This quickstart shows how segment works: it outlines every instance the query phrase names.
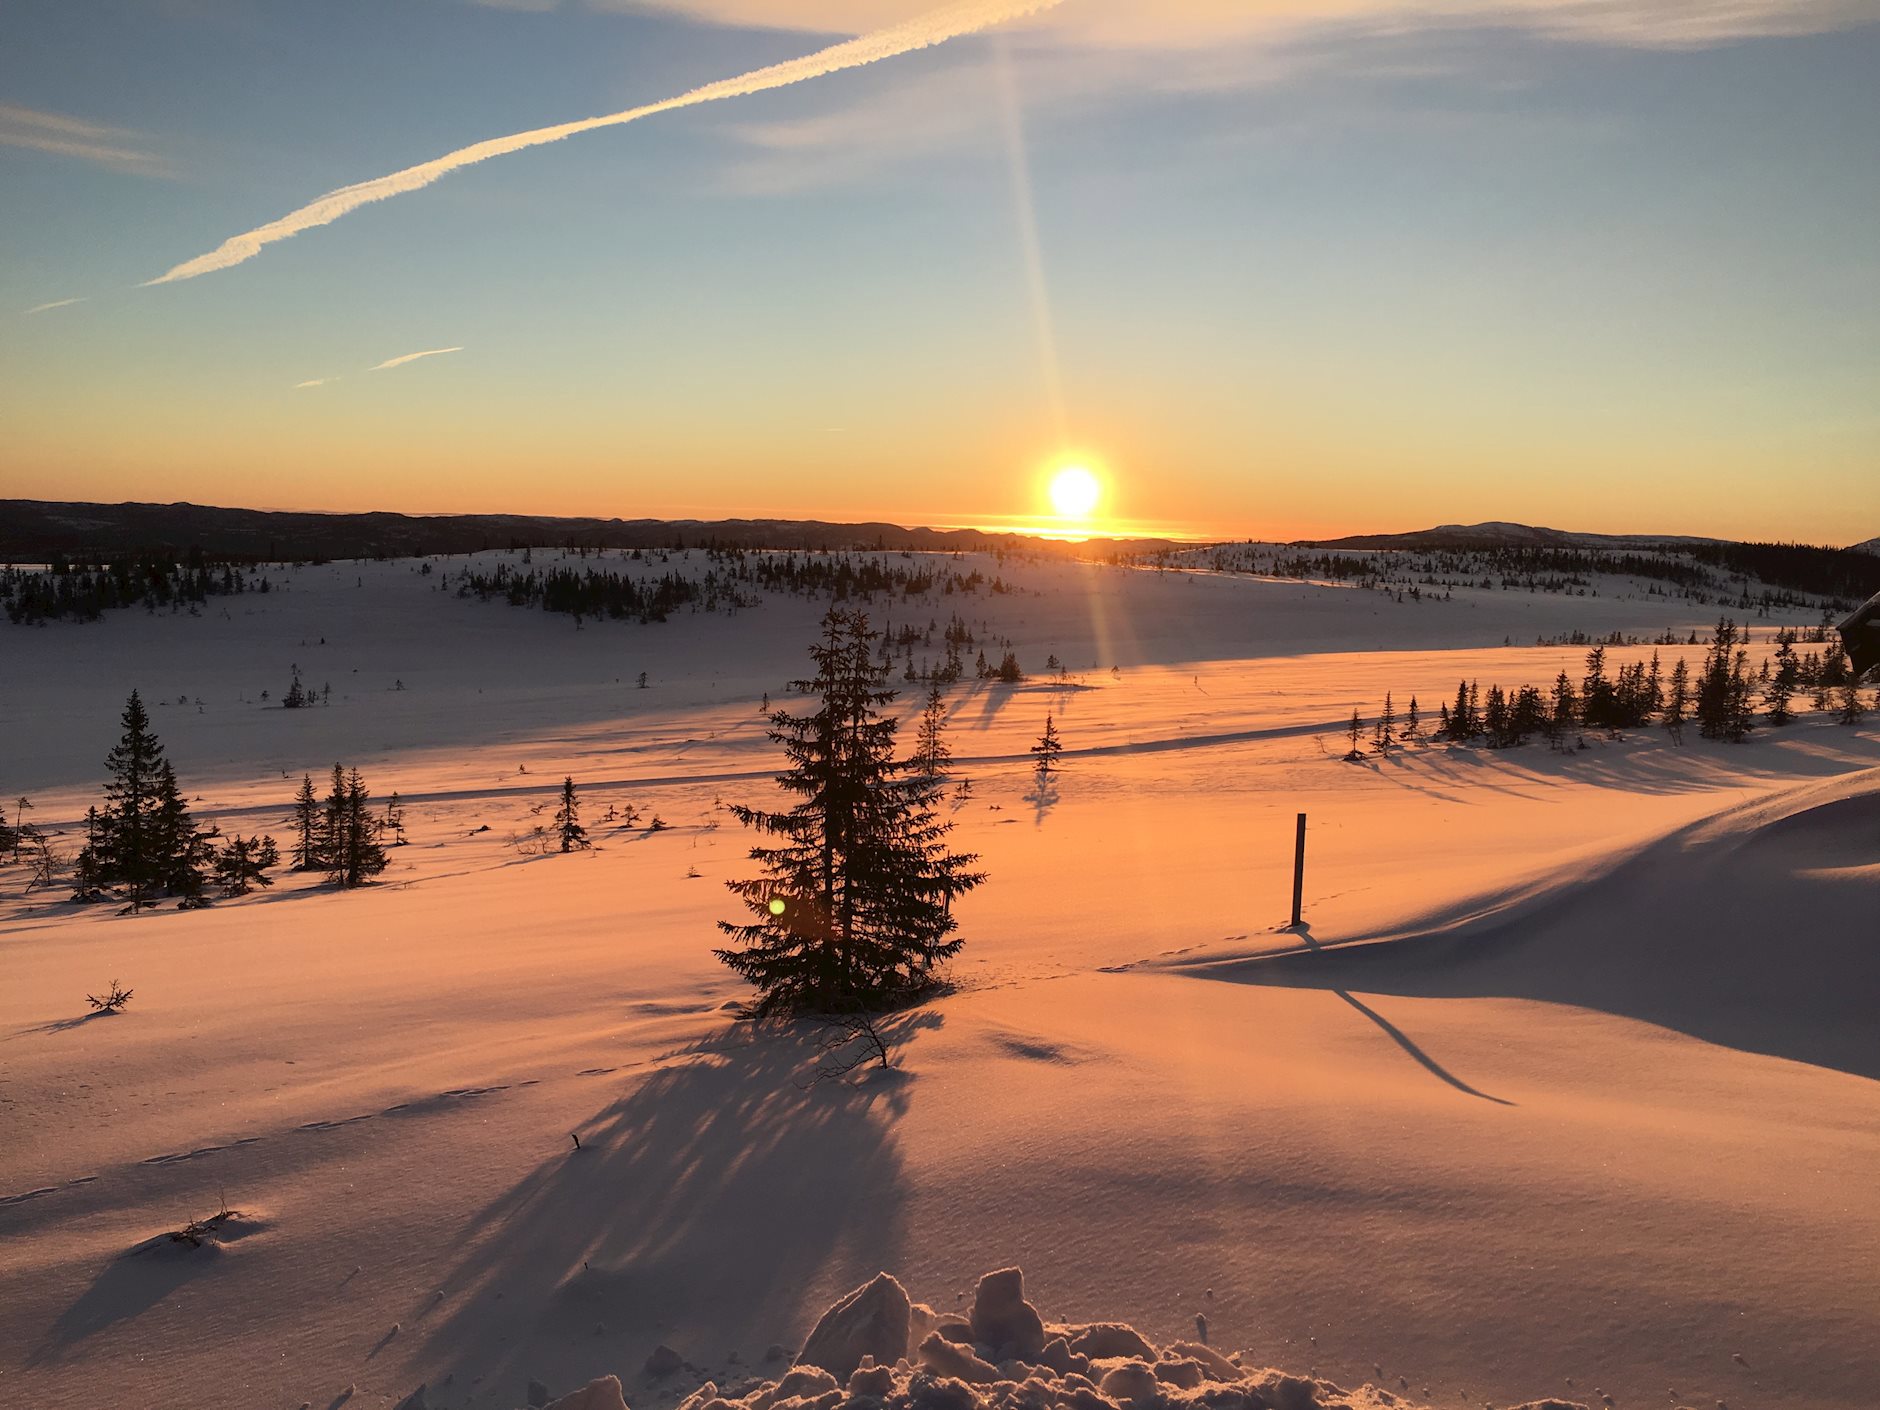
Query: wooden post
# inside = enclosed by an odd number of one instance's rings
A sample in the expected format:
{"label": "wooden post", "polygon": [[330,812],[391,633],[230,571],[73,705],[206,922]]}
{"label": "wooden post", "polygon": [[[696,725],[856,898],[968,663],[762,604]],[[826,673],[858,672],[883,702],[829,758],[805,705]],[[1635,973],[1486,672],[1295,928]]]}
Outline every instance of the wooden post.
{"label": "wooden post", "polygon": [[1302,812],[1297,815],[1294,873],[1293,881],[1291,926],[1296,927],[1302,925],[1302,903],[1307,821],[1307,815]]}

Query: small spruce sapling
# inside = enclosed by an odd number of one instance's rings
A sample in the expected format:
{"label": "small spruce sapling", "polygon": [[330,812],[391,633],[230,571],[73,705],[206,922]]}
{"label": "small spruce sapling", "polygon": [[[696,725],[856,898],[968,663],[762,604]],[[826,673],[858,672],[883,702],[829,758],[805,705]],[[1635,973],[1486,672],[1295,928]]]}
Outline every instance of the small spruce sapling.
{"label": "small spruce sapling", "polygon": [[134,995],[134,991],[122,989],[118,981],[113,979],[103,996],[88,994],[85,999],[93,1010],[101,1014],[114,1014],[122,1011]]}
{"label": "small spruce sapling", "polygon": [[1034,767],[1037,777],[1041,782],[1048,779],[1057,768],[1062,749],[1061,740],[1057,732],[1052,714],[1047,712],[1045,727],[1038,741],[1030,749],[1036,757]]}
{"label": "small spruce sapling", "polygon": [[586,832],[579,819],[579,801],[576,786],[571,776],[564,778],[554,822],[560,851],[566,853],[579,849],[586,849],[591,845]]}

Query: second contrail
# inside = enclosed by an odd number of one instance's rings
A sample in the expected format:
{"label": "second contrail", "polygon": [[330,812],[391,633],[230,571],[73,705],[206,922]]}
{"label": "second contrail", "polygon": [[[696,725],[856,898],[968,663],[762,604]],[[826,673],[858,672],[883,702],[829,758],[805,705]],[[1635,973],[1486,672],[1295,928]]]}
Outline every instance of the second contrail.
{"label": "second contrail", "polygon": [[401,171],[335,190],[275,221],[226,240],[214,250],[183,263],[147,282],[146,286],[190,279],[237,265],[258,255],[264,246],[333,221],[366,204],[422,188],[457,169],[526,148],[550,143],[597,129],[621,125],[663,112],[761,92],[885,60],[1059,6],[1065,0],[964,0],[918,18],[840,43],[806,56],[705,85],[678,96],[617,113],[537,129],[477,143]]}

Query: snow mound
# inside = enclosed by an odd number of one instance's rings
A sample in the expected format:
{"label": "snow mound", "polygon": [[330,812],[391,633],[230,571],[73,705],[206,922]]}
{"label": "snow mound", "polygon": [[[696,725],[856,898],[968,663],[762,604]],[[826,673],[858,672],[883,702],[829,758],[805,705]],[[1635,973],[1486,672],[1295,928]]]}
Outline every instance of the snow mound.
{"label": "snow mound", "polygon": [[1880,953],[1872,918],[1880,909],[1880,791],[1877,770],[1861,770],[1732,807],[1577,878],[1569,871],[1506,905],[1458,902],[1455,921],[1403,936],[1345,944],[1334,940],[1279,954],[1211,955],[1167,966],[1206,979],[1427,998],[1506,997],[1569,1005],[1635,1019],[1739,1050],[1795,1060],[1880,1080],[1880,1028],[1873,1023],[1871,995],[1880,989]]}
{"label": "snow mound", "polygon": [[[722,1390],[709,1380],[677,1410],[1426,1410],[1420,1405],[1369,1383],[1355,1389],[1260,1366],[1244,1352],[1230,1356],[1204,1344],[1179,1342],[1158,1349],[1125,1323],[1058,1324],[1047,1322],[1023,1296],[1023,1271],[1009,1267],[980,1279],[970,1320],[911,1302],[899,1282],[885,1272],[837,1301],[819,1321],[795,1366],[783,1377]],[[554,1404],[549,1410],[616,1410],[620,1384],[609,1376]],[[1551,1399],[1530,1402],[1510,1410],[1588,1410],[1584,1405]],[[895,1357],[891,1365],[867,1353],[850,1362],[864,1343]],[[843,1377],[826,1368],[824,1361],[853,1366]],[[892,1350],[882,1338],[902,1338]]]}

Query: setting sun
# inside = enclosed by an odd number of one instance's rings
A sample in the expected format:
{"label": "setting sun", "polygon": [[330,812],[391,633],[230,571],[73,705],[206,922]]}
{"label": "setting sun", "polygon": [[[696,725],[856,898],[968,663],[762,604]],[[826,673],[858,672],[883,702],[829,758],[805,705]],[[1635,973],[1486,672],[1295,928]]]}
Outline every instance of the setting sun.
{"label": "setting sun", "polygon": [[1050,483],[1049,496],[1054,512],[1062,518],[1082,520],[1089,517],[1096,507],[1101,497],[1101,486],[1094,472],[1081,465],[1070,465],[1057,470]]}

